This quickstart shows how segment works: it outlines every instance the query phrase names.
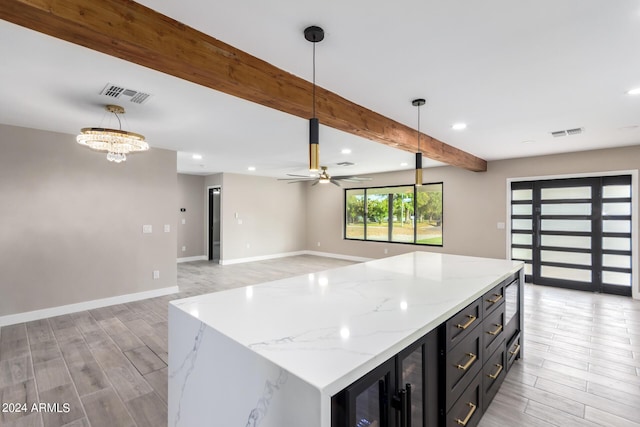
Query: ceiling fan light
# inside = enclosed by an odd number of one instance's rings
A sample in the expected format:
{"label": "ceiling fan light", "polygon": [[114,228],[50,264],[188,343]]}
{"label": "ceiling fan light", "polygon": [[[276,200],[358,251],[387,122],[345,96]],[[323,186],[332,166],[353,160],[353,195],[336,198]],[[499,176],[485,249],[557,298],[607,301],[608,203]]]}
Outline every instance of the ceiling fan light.
{"label": "ceiling fan light", "polygon": [[325,184],[330,183],[330,179],[328,178],[320,178],[319,181],[320,184]]}

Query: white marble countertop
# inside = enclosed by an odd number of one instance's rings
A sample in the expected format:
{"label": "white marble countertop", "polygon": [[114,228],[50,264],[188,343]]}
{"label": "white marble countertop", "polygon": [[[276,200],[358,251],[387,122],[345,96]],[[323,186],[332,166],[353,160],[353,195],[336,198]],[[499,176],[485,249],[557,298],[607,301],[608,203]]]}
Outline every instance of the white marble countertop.
{"label": "white marble countertop", "polygon": [[522,262],[422,252],[415,252],[302,276],[173,301],[173,305],[317,388],[323,394],[333,395],[433,329],[504,279],[521,268]]}

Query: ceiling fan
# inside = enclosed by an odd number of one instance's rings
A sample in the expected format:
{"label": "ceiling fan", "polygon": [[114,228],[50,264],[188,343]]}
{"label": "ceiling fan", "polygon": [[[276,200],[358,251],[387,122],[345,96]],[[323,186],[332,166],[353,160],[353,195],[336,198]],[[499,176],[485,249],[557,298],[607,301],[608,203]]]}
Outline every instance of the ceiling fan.
{"label": "ceiling fan", "polygon": [[318,176],[311,176],[291,174],[287,174],[290,178],[278,179],[281,180],[288,181],[288,183],[309,182],[314,181],[312,186],[320,183],[324,184],[329,182],[335,185],[341,187],[338,181],[349,182],[359,182],[370,181],[372,178],[368,178],[353,176],[338,176],[332,177],[327,171],[327,166],[321,166],[321,171]]}

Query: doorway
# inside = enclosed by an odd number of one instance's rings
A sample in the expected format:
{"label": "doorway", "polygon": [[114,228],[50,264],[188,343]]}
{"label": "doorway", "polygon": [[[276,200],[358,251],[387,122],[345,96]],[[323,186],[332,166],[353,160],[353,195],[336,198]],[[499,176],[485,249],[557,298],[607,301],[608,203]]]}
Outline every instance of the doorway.
{"label": "doorway", "polygon": [[631,296],[632,292],[632,192],[630,175],[511,182],[511,257],[525,262],[526,280],[535,284]]}
{"label": "doorway", "polygon": [[208,253],[208,260],[213,261],[220,261],[221,247],[220,248],[221,240],[221,220],[220,222],[221,214],[221,187],[214,187],[209,189],[208,194],[209,203],[208,214],[208,240],[209,244]]}

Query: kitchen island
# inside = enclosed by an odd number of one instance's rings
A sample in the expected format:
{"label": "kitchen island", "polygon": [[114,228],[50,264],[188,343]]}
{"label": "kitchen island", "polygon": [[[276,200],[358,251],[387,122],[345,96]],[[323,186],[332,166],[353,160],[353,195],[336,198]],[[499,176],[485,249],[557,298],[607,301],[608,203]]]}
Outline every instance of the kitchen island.
{"label": "kitchen island", "polygon": [[[169,308],[169,426],[193,426],[332,427],[332,398],[421,338],[443,326],[447,321],[511,277],[522,283],[522,262],[422,252],[415,252],[288,279],[173,301]],[[479,311],[468,323],[464,329],[482,317]]]}

